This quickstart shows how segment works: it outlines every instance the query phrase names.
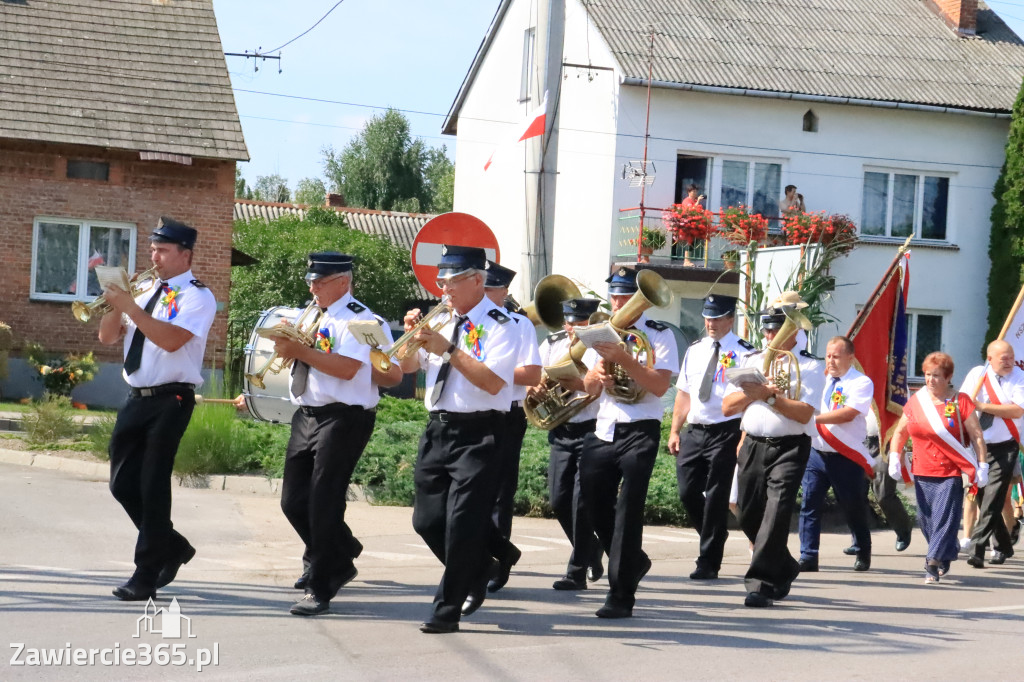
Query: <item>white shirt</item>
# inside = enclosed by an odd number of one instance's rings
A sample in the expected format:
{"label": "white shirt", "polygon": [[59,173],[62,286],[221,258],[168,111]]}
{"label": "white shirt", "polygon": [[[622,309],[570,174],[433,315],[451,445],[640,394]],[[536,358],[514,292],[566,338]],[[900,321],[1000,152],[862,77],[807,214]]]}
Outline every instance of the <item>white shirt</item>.
{"label": "white shirt", "polygon": [[[550,335],[541,343],[539,351],[541,362],[544,367],[552,366],[565,359],[571,345],[571,340],[567,332],[563,330]],[[596,419],[598,408],[597,401],[593,401],[579,412],[569,419],[567,423],[577,423]],[[572,398],[583,397],[585,393],[581,391],[573,393]]]}
{"label": "white shirt", "polygon": [[[172,299],[166,292],[159,298],[150,315],[155,318],[190,331],[193,335],[182,347],[173,352],[164,351],[148,338],[144,341],[140,367],[130,376],[123,372],[126,382],[133,387],[148,387],[171,383],[189,383],[198,387],[203,384],[201,371],[207,338],[216,312],[216,301],[212,292],[203,285],[196,286],[194,275],[189,270],[166,281],[166,285],[175,293]],[[137,325],[126,315],[122,315],[122,323],[126,330],[123,342],[123,354],[126,359]],[[134,299],[143,310],[160,283],[156,281]]]}
{"label": "white shirt", "polygon": [[[740,428],[751,436],[766,437],[777,437],[797,435],[810,435],[815,431],[813,418],[806,424],[785,417],[761,400],[750,403],[744,411]],[[819,406],[823,386],[823,362],[801,350],[797,355],[801,376],[801,391],[799,400],[811,406]],[[740,366],[762,369],[764,360],[763,351],[758,351],[745,356]],[[741,391],[738,386],[730,384],[725,395]]]}
{"label": "white shirt", "polygon": [[[353,297],[350,291],[329,306],[318,322],[315,346],[320,351],[353,359],[362,363],[354,376],[347,381],[327,374],[313,367],[309,369],[306,389],[301,396],[291,396],[293,404],[304,406],[322,406],[338,402],[370,409],[379,403],[379,392],[376,385],[372,383],[372,371],[370,363],[370,346],[360,342],[348,329],[348,322],[355,320],[377,321],[372,312]],[[385,328],[386,336],[391,333]]]}
{"label": "white shirt", "polygon": [[[474,385],[453,366],[448,375],[442,395],[435,406],[430,403],[434,384],[443,361],[439,355],[430,354],[421,348],[418,354],[420,365],[426,372],[425,404],[428,411],[441,410],[464,413],[491,410],[508,411],[512,401],[512,392],[520,335],[516,324],[502,309],[485,296],[469,313],[467,322],[472,328],[483,330],[476,343],[472,343],[464,322],[455,343],[459,350],[482,362],[506,384],[495,396]],[[458,314],[453,312],[453,317],[437,332],[447,338],[451,336]]]}
{"label": "white shirt", "polygon": [[[660,398],[648,392],[637,403],[625,404],[603,392],[596,402],[598,407],[597,422],[595,435],[602,440],[609,442],[613,441],[615,425],[648,419],[662,420],[664,410]],[[673,371],[679,366],[678,353],[675,338],[671,330],[657,322],[648,319],[644,313],[634,326],[648,337],[655,354],[653,369]],[[600,357],[594,349],[588,349],[583,358],[583,363],[589,368],[593,368]]]}
{"label": "white shirt", "polygon": [[[516,368],[541,365],[535,326],[527,317],[517,313],[511,313],[504,311],[512,318],[520,335],[519,346],[517,353],[517,361]],[[528,387],[514,384],[512,390],[512,400],[521,402],[526,396]]]}
{"label": "white shirt", "polygon": [[724,368],[739,365],[745,355],[754,348],[730,331],[718,342],[720,345],[711,395],[707,403],[699,400],[700,388],[711,359],[715,341],[711,337],[707,336],[691,344],[685,354],[676,385],[678,389],[690,396],[690,408],[686,420],[689,424],[716,424],[736,418],[722,415],[722,403],[728,384],[724,375]]}
{"label": "white shirt", "polygon": [[[833,384],[833,376],[824,375],[824,385],[819,406],[819,413],[823,414],[838,409],[849,407],[856,409],[859,414],[852,421],[840,424],[827,424],[830,431],[835,437],[855,450],[861,450],[867,434],[866,414],[870,412],[874,388],[872,380],[851,366],[849,370]],[[815,428],[812,438],[813,447],[820,452],[832,452],[836,449],[825,442]],[[833,402],[833,396],[840,402],[837,406]]]}
{"label": "white shirt", "polygon": [[[1002,377],[999,384],[1006,399],[1019,406],[1024,407],[1024,371],[1015,366],[1006,377]],[[989,443],[1001,443],[1013,438],[1008,429],[1003,418],[994,417],[992,425],[983,432],[984,442]],[[969,372],[962,385],[960,391],[972,396],[985,371],[985,366],[979,366],[974,368]],[[977,401],[989,403],[994,402],[989,395],[983,383],[977,394]],[[1014,420],[1019,434],[1024,420]]]}

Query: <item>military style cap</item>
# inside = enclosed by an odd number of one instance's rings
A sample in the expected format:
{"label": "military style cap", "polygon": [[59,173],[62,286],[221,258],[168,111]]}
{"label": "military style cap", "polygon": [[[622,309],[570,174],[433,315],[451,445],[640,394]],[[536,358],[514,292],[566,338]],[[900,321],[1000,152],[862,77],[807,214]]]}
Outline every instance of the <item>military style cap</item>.
{"label": "military style cap", "polygon": [[609,285],[608,290],[609,294],[614,295],[631,295],[638,290],[636,281],[637,277],[637,272],[631,269],[620,267],[610,277],[605,280]]}
{"label": "military style cap", "polygon": [[576,322],[589,320],[590,316],[598,310],[601,300],[588,298],[579,298],[577,299],[568,299],[562,302],[562,311],[564,317],[567,322]]}
{"label": "military style cap", "polygon": [[734,315],[737,298],[729,296],[725,296],[716,294],[706,296],[702,313],[703,317],[711,319]]}
{"label": "military style cap", "polygon": [[307,261],[307,271],[305,278],[308,283],[317,279],[337,274],[351,271],[353,267],[353,258],[349,255],[337,252],[320,252],[309,254]]}
{"label": "military style cap", "polygon": [[442,245],[442,256],[438,265],[439,271],[438,278],[447,279],[473,269],[483,270],[487,269],[487,260],[485,250],[481,248],[451,245]]}
{"label": "military style cap", "polygon": [[784,309],[780,307],[778,308],[770,307],[759,312],[761,326],[763,330],[777,330],[781,328],[787,319]]}
{"label": "military style cap", "polygon": [[516,275],[516,271],[510,269],[492,261],[487,260],[487,275],[485,283],[485,288],[507,288]]}
{"label": "military style cap", "polygon": [[150,237],[150,241],[165,243],[174,243],[191,250],[194,246],[197,236],[197,230],[186,224],[167,217],[161,217],[156,228]]}

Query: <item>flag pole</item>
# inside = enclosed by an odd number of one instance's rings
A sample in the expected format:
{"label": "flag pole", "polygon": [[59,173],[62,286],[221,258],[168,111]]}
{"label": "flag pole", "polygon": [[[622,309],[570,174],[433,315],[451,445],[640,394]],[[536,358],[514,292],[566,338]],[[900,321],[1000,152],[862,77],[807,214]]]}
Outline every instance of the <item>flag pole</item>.
{"label": "flag pole", "polygon": [[[1013,319],[1024,301],[1024,287],[1023,285],[1012,307],[1005,320],[1001,330],[995,340],[1002,340],[1005,336]],[[988,370],[989,364],[986,356],[986,362],[980,377],[970,396],[973,402],[977,396],[984,382]]]}
{"label": "flag pole", "polygon": [[864,320],[871,311],[879,297],[893,275],[902,258],[908,249],[912,237],[908,237],[904,243],[898,250],[897,254],[883,275],[880,281],[855,319],[847,333],[847,337],[853,338],[858,331]]}

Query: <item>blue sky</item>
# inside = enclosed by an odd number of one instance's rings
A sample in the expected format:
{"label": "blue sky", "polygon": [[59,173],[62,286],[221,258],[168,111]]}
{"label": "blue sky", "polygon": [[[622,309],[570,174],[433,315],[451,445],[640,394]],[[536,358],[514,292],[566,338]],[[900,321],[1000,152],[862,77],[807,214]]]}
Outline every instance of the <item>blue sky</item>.
{"label": "blue sky", "polygon": [[[414,133],[432,147],[446,144],[453,159],[454,139],[440,134],[442,124],[498,5],[498,0],[344,0],[320,25],[282,50],[281,74],[274,61],[258,62],[259,71],[254,71],[254,60],[228,56],[227,61],[242,125],[252,162],[239,164],[243,174],[251,184],[260,175],[281,174],[293,189],[300,178],[322,176],[322,148],[330,144],[339,151],[370,117],[389,106],[404,110]],[[286,4],[276,0],[213,0],[225,52],[268,51],[305,32],[333,6],[337,0],[306,0]],[[1024,0],[987,0],[1017,34],[1024,36]],[[314,102],[293,97],[322,99],[350,104]],[[291,96],[282,97],[245,91]]]}

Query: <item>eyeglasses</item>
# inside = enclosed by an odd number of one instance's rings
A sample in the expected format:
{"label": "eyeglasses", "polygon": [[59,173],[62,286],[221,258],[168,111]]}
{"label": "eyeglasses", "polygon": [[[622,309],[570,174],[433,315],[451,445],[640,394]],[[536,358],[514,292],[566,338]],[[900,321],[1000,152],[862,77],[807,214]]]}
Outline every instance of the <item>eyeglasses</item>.
{"label": "eyeglasses", "polygon": [[435,281],[438,288],[443,290],[445,287],[452,288],[458,284],[471,278],[476,274],[474,272],[465,274],[450,278],[439,278]]}
{"label": "eyeglasses", "polygon": [[339,279],[344,276],[344,273],[328,276],[330,277],[311,278],[308,275],[304,278],[309,286],[321,286],[325,284]]}

